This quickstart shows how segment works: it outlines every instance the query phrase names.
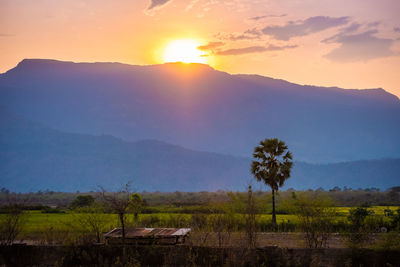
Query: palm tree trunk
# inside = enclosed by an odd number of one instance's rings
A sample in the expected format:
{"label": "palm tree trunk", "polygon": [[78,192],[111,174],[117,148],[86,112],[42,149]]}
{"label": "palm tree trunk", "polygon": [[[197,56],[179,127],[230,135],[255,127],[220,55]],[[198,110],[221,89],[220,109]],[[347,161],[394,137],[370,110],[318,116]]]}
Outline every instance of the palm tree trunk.
{"label": "palm tree trunk", "polygon": [[125,214],[121,213],[120,212],[119,217],[122,229],[122,244],[125,245],[125,226],[124,219],[124,215]]}
{"label": "palm tree trunk", "polygon": [[124,217],[124,213],[119,213],[119,217],[122,229],[122,247],[123,245],[122,252],[122,262],[124,263],[126,258],[126,254],[125,241],[125,226]]}
{"label": "palm tree trunk", "polygon": [[273,202],[272,211],[272,225],[274,229],[275,231],[277,226],[276,217],[275,202],[275,191],[276,190],[272,189],[272,204]]}

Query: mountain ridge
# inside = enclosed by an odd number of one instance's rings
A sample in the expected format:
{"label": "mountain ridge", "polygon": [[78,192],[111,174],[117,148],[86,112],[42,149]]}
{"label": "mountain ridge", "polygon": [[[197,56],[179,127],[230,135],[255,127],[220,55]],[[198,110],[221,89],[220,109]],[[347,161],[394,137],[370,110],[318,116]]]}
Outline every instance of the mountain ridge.
{"label": "mountain ridge", "polygon": [[[209,69],[222,73],[228,74],[230,73],[223,71],[215,69],[209,65],[201,63],[191,63],[173,62],[160,64],[140,65],[117,62],[83,62],[65,61],[53,59],[29,58],[25,58],[18,63],[15,67],[3,73],[0,73],[0,76],[14,70],[14,69],[23,68],[30,65],[34,65],[36,69],[37,65],[59,64],[74,65],[78,64],[87,65],[94,65],[99,64],[105,66],[113,65],[136,68],[137,67],[141,67],[156,68],[160,66],[176,65],[193,66],[202,67],[200,68]],[[372,94],[376,93],[380,94],[382,93],[388,97],[394,97],[400,104],[400,98],[382,88],[341,88],[334,86],[323,86],[304,84],[298,84],[282,79],[278,78],[274,78],[257,74],[229,74],[241,78],[250,77],[255,77],[258,79],[267,79],[278,83],[282,83],[294,86],[298,86],[299,85],[305,87],[316,88],[314,89],[322,88],[325,90],[332,90],[339,91],[346,90],[347,92],[362,93],[367,93]]]}
{"label": "mountain ridge", "polygon": [[[200,152],[160,141],[148,140],[128,142],[109,135],[96,136],[61,132],[22,118],[0,108],[0,114],[7,114],[8,121],[1,118],[0,129],[0,182],[2,186],[17,192],[25,192],[49,189],[55,191],[84,191],[97,190],[97,186],[101,185],[111,190],[117,189],[128,181],[132,181],[137,190],[156,191],[188,191],[245,190],[249,181],[255,184],[255,188],[264,187],[261,183],[256,183],[250,172],[251,157],[244,158],[210,152]],[[356,188],[377,187],[383,189],[398,185],[397,177],[400,172],[400,159],[383,159],[377,160],[323,164],[313,164],[295,161],[292,176],[286,183],[284,188],[309,189],[341,187],[345,186]]]}
{"label": "mountain ridge", "polygon": [[64,132],[84,133],[96,135],[107,134],[129,141],[153,139],[175,144],[198,151],[208,151],[239,156],[247,156],[262,138],[275,137],[285,140],[298,160],[309,162],[332,162],[389,157],[400,157],[400,142],[397,137],[400,133],[400,103],[398,98],[380,89],[367,90],[333,89],[299,85],[276,79],[251,75],[233,75],[213,69],[207,65],[175,63],[146,66],[138,66],[119,63],[80,63],[40,60],[25,60],[16,67],[0,76],[0,104],[18,114]]}

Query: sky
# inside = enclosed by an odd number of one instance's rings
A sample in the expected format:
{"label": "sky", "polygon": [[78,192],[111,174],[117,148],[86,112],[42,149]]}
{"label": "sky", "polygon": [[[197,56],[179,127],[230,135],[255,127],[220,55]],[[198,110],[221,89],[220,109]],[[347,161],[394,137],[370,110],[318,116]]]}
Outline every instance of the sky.
{"label": "sky", "polygon": [[230,73],[245,73],[258,74],[302,84],[348,88],[382,88],[400,97],[400,0],[169,0],[89,0],[85,1],[63,0],[0,0],[0,73],[16,66],[23,58],[47,58],[79,62],[119,62],[138,65],[163,64],[163,52],[170,42],[181,39],[192,39],[199,43],[199,47],[207,61],[213,68]]}

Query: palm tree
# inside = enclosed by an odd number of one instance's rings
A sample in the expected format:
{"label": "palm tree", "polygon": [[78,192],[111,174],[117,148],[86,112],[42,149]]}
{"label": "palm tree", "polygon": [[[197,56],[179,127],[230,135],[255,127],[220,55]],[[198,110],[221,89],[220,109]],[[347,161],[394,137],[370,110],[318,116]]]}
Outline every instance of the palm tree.
{"label": "palm tree", "polygon": [[251,165],[251,172],[258,181],[264,181],[265,184],[271,187],[272,191],[272,201],[273,205],[272,224],[275,229],[277,225],[276,221],[275,200],[275,193],[284,183],[290,176],[291,169],[293,165],[291,152],[287,150],[288,148],[284,141],[274,138],[272,139],[266,139],[260,142],[259,146],[256,146],[253,154],[254,160]]}

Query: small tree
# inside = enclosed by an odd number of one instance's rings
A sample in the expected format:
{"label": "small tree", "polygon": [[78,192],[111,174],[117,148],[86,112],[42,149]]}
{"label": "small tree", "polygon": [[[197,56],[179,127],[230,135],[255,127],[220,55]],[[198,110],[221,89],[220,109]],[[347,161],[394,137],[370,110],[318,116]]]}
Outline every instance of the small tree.
{"label": "small tree", "polygon": [[131,196],[130,208],[132,211],[134,215],[135,222],[137,222],[139,213],[141,213],[143,206],[143,201],[141,195],[137,193],[133,193]]}
{"label": "small tree", "polygon": [[391,218],[391,224],[392,230],[396,230],[399,231],[400,229],[400,208],[398,208],[395,215],[394,213],[393,216]]}
{"label": "small tree", "polygon": [[131,198],[130,183],[127,183],[124,188],[116,192],[112,193],[108,193],[104,188],[100,187],[101,189],[102,197],[104,200],[108,205],[113,212],[117,213],[121,227],[122,231],[122,243],[124,246],[125,242],[125,238],[126,230],[125,232],[126,219],[126,215],[131,205]]}
{"label": "small tree", "polygon": [[218,246],[220,247],[228,245],[231,239],[232,232],[236,231],[238,226],[235,217],[236,211],[241,208],[238,206],[237,195],[231,192],[226,195],[229,197],[229,201],[227,203],[221,204],[215,209],[213,214],[209,216],[209,222],[210,230],[217,234],[216,235],[218,240]]}
{"label": "small tree", "polygon": [[246,228],[246,233],[248,244],[251,248],[256,246],[256,233],[257,229],[256,218],[257,210],[253,194],[251,185],[249,185],[248,190],[248,196],[245,214]]}
{"label": "small tree", "polygon": [[260,142],[259,146],[255,147],[253,155],[254,160],[251,165],[251,172],[258,181],[262,181],[272,189],[272,202],[273,206],[272,215],[272,224],[275,229],[277,225],[276,221],[275,198],[275,192],[277,192],[279,188],[283,186],[284,182],[290,177],[291,169],[293,165],[291,152],[287,150],[288,148],[284,142],[277,139],[276,137],[272,139],[266,139]]}
{"label": "small tree", "polygon": [[332,232],[333,225],[333,221],[336,216],[331,200],[315,194],[310,196],[305,193],[298,196],[293,192],[292,196],[293,204],[293,211],[298,217],[303,231],[304,231],[308,248],[319,248],[327,246],[327,242]]}
{"label": "small tree", "polygon": [[5,208],[6,213],[1,217],[0,224],[0,244],[5,245],[11,245],[19,234],[23,228],[26,222],[26,217],[21,207],[18,207],[17,205],[13,205]]}
{"label": "small tree", "polygon": [[104,213],[104,208],[98,204],[94,204],[89,207],[76,208],[74,215],[74,221],[78,224],[80,228],[79,230],[83,230],[85,234],[90,234],[91,237],[95,237],[97,243],[101,243],[101,237],[102,233],[106,230],[110,223],[110,217]]}
{"label": "small tree", "polygon": [[3,216],[0,216],[0,244],[5,245],[10,245],[14,242],[17,237],[21,232],[23,228],[26,224],[27,218],[27,214],[23,212],[23,208],[27,200],[20,199],[16,193],[11,193],[8,189],[2,188],[0,193],[5,194],[6,205],[1,208],[4,212]]}
{"label": "small tree", "polygon": [[353,231],[357,231],[361,230],[364,226],[365,222],[365,220],[370,213],[366,208],[358,207],[359,208],[354,208],[350,210],[348,217],[349,222],[351,223],[352,229]]}
{"label": "small tree", "polygon": [[92,205],[93,204],[95,200],[93,196],[89,195],[79,195],[73,200],[70,206],[72,209],[84,207],[88,207]]}
{"label": "small tree", "polygon": [[351,233],[348,234],[348,237],[349,245],[357,247],[358,246],[362,246],[362,245],[370,240],[370,235],[371,229],[369,229],[366,225],[366,221],[367,217],[371,214],[368,210],[368,209],[361,207],[356,207],[358,208],[353,208],[351,209],[347,218],[350,224],[351,228]]}

